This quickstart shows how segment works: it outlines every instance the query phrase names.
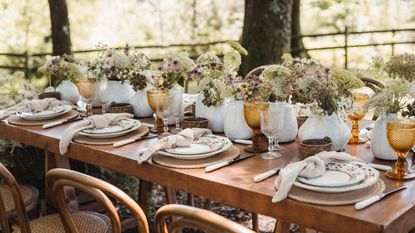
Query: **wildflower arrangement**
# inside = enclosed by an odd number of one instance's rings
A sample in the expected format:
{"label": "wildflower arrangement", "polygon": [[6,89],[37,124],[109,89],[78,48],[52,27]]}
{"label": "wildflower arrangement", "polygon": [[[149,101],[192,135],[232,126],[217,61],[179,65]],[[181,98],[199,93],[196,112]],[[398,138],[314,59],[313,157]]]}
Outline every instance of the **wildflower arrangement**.
{"label": "wildflower arrangement", "polygon": [[17,104],[24,100],[38,99],[37,93],[35,87],[24,79],[25,73],[18,71],[10,75],[0,77],[0,109],[4,109],[12,106]]}
{"label": "wildflower arrangement", "polygon": [[373,109],[376,115],[385,115],[391,113],[397,113],[403,110],[407,104],[408,99],[415,97],[415,88],[411,84],[411,83],[405,80],[391,79],[386,83],[385,87],[377,92],[371,97],[369,99],[365,105],[365,110]]}
{"label": "wildflower arrangement", "polygon": [[83,76],[83,72],[81,71],[81,67],[77,64],[73,58],[73,56],[65,54],[61,56],[56,56],[48,57],[46,63],[42,66],[38,68],[38,71],[48,76],[49,80],[49,86],[51,86],[51,79],[52,77],[56,80],[55,86],[59,85],[63,80],[69,80],[75,83],[77,79],[81,78]]}
{"label": "wildflower arrangement", "polygon": [[391,57],[389,61],[385,63],[384,70],[388,73],[391,78],[398,78],[409,81],[410,82],[415,82],[415,54],[407,53],[403,53],[405,54],[394,55],[396,56]]}
{"label": "wildflower arrangement", "polygon": [[405,107],[407,108],[402,111],[402,116],[405,117],[415,117],[415,101],[413,101],[412,104],[409,104]]}
{"label": "wildflower arrangement", "polygon": [[268,80],[264,79],[263,76],[252,75],[252,76],[247,77],[237,90],[237,94],[238,98],[242,98],[247,102],[255,102],[270,101],[271,95],[272,95],[274,90],[273,85],[273,83]]}
{"label": "wildflower arrangement", "polygon": [[186,80],[189,76],[189,72],[190,73],[195,64],[193,60],[189,56],[187,52],[181,52],[176,54],[169,56],[165,58],[158,68],[158,72],[154,73],[151,80],[152,85],[157,88],[168,89],[172,88],[180,79]]}
{"label": "wildflower arrangement", "polygon": [[147,85],[148,81],[146,77],[141,73],[145,70],[149,70],[151,63],[148,57],[144,54],[134,49],[127,46],[120,50],[110,49],[105,45],[98,44],[97,47],[100,51],[97,58],[93,60],[87,61],[84,64],[88,73],[88,79],[98,80],[105,79],[117,81],[130,81],[135,89],[138,90],[144,89]]}
{"label": "wildflower arrangement", "polygon": [[347,99],[351,95],[350,90],[363,86],[363,82],[355,75],[348,71],[336,68],[330,70],[322,66],[316,61],[312,59],[298,58],[294,58],[288,54],[283,54],[283,63],[280,65],[273,65],[269,66],[260,74],[265,80],[269,80],[273,85],[273,91],[270,100],[289,101],[297,103],[307,104],[313,114],[322,115],[330,115],[351,105]]}
{"label": "wildflower arrangement", "polygon": [[242,89],[242,78],[237,73],[241,64],[241,54],[246,56],[247,52],[239,43],[233,41],[229,41],[228,44],[230,48],[225,52],[222,60],[216,55],[209,53],[202,54],[196,59],[196,63],[188,77],[198,82],[198,88],[204,97],[203,104],[209,107],[221,105],[227,97],[233,97],[237,99],[242,98],[241,87]]}

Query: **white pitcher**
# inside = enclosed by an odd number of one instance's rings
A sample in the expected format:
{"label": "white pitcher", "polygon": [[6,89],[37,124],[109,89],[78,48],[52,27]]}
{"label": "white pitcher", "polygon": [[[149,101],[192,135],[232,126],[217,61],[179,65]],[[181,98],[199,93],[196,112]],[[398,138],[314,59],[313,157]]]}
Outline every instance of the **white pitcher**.
{"label": "white pitcher", "polygon": [[278,137],[279,142],[290,142],[294,140],[297,136],[298,129],[298,125],[296,115],[296,111],[293,105],[287,103],[282,101],[281,101],[274,103],[270,103],[269,108],[273,108],[273,106],[284,106],[284,125],[282,130],[279,136]]}
{"label": "white pitcher", "polygon": [[251,128],[247,125],[244,117],[244,113],[243,109],[244,105],[244,100],[237,100],[229,99],[225,101],[227,102],[226,107],[224,118],[224,132],[227,137],[231,139],[250,139],[252,136],[252,132]]}
{"label": "white pitcher", "polygon": [[56,91],[59,92],[60,92],[61,98],[61,100],[64,100],[72,103],[75,104],[79,101],[80,95],[76,85],[69,80],[64,80],[56,87]]}
{"label": "white pitcher", "polygon": [[214,132],[224,132],[224,120],[225,116],[226,104],[224,103],[219,106],[215,107],[209,107],[205,106],[202,102],[204,98],[202,94],[199,94],[196,103],[196,117],[200,117],[207,118],[209,122],[208,123],[208,128],[212,130]]}
{"label": "white pitcher", "polygon": [[396,155],[394,151],[390,146],[387,140],[386,129],[387,122],[390,120],[398,118],[397,114],[387,114],[386,116],[382,116],[377,119],[375,123],[374,127],[372,131],[371,144],[371,150],[373,154],[376,158],[387,160],[395,160],[397,159]]}

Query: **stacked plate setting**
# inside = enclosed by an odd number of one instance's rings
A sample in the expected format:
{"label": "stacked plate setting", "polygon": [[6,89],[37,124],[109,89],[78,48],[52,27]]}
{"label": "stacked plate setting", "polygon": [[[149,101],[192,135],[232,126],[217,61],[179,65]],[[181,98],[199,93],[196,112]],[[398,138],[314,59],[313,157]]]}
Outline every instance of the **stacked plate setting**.
{"label": "stacked plate setting", "polygon": [[24,120],[33,121],[47,120],[59,117],[71,111],[72,107],[68,105],[59,105],[43,111],[33,113],[31,112],[16,112],[16,116]]}
{"label": "stacked plate setting", "polygon": [[171,157],[177,159],[190,160],[205,159],[214,156],[227,150],[232,147],[232,142],[228,138],[220,136],[214,135],[206,135],[208,136],[203,136],[194,141],[189,147],[180,147],[165,149],[159,152],[160,155]]}
{"label": "stacked plate setting", "polygon": [[139,120],[131,119],[121,120],[117,125],[110,126],[105,128],[100,128],[86,129],[78,133],[78,135],[80,135],[92,138],[100,139],[104,139],[120,137],[136,130],[142,126],[141,122]]}
{"label": "stacked plate setting", "polygon": [[298,177],[294,185],[301,188],[313,191],[327,193],[337,193],[353,191],[366,188],[373,185],[378,181],[380,174],[377,170],[373,168],[362,162],[354,161],[349,163],[335,162],[330,162],[326,164],[326,172],[321,176],[314,178]]}

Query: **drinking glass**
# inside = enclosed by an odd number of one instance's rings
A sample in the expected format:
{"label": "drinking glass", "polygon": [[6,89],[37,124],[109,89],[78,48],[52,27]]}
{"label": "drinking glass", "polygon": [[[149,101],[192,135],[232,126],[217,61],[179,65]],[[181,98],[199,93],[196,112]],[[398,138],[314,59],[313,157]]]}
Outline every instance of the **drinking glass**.
{"label": "drinking glass", "polygon": [[408,179],[415,178],[415,171],[411,169],[408,169],[406,158],[407,154],[415,144],[415,120],[405,119],[399,119],[397,120],[392,120],[387,122],[386,132],[388,141],[389,144],[396,153],[398,158],[394,169],[385,173],[388,178],[399,180],[404,180]]}
{"label": "drinking glass", "polygon": [[183,114],[184,109],[183,108],[183,93],[181,92],[174,92],[170,94],[170,108],[171,114],[175,119],[175,124],[176,122],[175,128],[172,132],[177,134],[183,130],[180,126],[180,120]]}
{"label": "drinking glass", "polygon": [[86,114],[87,116],[91,116],[92,114],[92,102],[94,94],[95,86],[95,82],[93,82],[89,80],[81,80],[77,83],[77,87],[81,97],[81,101],[86,104]]}
{"label": "drinking glass", "polygon": [[150,89],[148,90],[147,91],[147,100],[150,107],[154,113],[154,115],[153,115],[155,119],[154,127],[150,130],[153,132],[158,133],[162,133],[163,131],[163,120],[157,115],[156,102],[156,98],[158,98],[161,94],[168,95],[168,90],[164,89]]}
{"label": "drinking glass", "polygon": [[170,98],[168,93],[163,93],[161,94],[157,94],[155,97],[155,103],[157,115],[163,120],[163,130],[164,132],[159,136],[163,137],[171,135],[168,132],[168,120],[170,116],[169,101]]}
{"label": "drinking glass", "polygon": [[102,114],[105,114],[107,111],[109,103],[108,104],[110,97],[111,93],[109,93],[108,82],[107,80],[103,80],[99,82],[97,86],[98,86],[98,97],[102,106]]}
{"label": "drinking glass", "polygon": [[267,110],[269,106],[269,102],[245,102],[244,105],[244,114],[245,120],[248,126],[252,129],[253,133],[252,140],[252,146],[247,147],[246,146],[245,151],[249,152],[254,153],[264,152],[267,151],[267,147],[263,145],[260,145],[260,141],[261,121],[261,117],[260,112],[263,111]]}
{"label": "drinking glass", "polygon": [[364,106],[367,101],[369,97],[367,94],[361,93],[353,93],[352,96],[353,108],[352,112],[348,115],[348,117],[352,122],[352,127],[351,131],[352,135],[348,142],[348,144],[362,144],[364,143],[368,140],[359,136],[360,131],[359,128],[359,121],[364,117],[366,113],[364,109]]}
{"label": "drinking glass", "polygon": [[262,133],[267,137],[269,142],[268,145],[268,152],[261,154],[261,157],[265,159],[275,159],[281,157],[280,153],[274,151],[274,141],[279,147],[278,142],[278,136],[282,128],[283,124],[283,120],[284,112],[279,109],[273,109],[269,108],[268,110],[262,111],[260,112],[261,116],[261,121],[260,125]]}

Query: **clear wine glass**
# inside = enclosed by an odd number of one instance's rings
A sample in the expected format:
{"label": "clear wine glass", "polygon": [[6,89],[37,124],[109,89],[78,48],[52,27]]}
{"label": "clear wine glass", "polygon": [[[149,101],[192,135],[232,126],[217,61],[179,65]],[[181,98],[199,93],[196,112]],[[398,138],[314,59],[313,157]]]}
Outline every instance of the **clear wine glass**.
{"label": "clear wine glass", "polygon": [[175,128],[172,132],[177,134],[183,130],[180,126],[180,120],[182,116],[184,111],[183,106],[183,93],[181,92],[174,92],[170,94],[170,102],[169,104],[171,109],[170,110],[171,114],[175,119],[175,124],[176,122]]}
{"label": "clear wine glass", "polygon": [[159,136],[162,137],[168,136],[170,135],[168,132],[168,120],[170,116],[169,101],[169,94],[167,93],[163,93],[165,94],[157,94],[157,96],[155,96],[155,105],[157,114],[163,121],[163,130],[164,132]]}
{"label": "clear wine glass", "polygon": [[102,108],[102,114],[105,114],[107,111],[109,103],[108,104],[110,97],[111,93],[109,93],[108,82],[107,80],[103,80],[98,83],[98,97],[100,101]]}
{"label": "clear wine glass", "polygon": [[[275,146],[278,146],[278,136],[281,130],[283,123],[283,117],[284,112],[279,109],[271,108],[268,109],[260,112],[261,116],[261,130],[263,134],[267,137],[269,141],[268,152],[262,154],[261,157],[265,159],[275,159],[281,157],[281,153],[275,152]],[[275,141],[275,145],[274,144]]]}

